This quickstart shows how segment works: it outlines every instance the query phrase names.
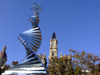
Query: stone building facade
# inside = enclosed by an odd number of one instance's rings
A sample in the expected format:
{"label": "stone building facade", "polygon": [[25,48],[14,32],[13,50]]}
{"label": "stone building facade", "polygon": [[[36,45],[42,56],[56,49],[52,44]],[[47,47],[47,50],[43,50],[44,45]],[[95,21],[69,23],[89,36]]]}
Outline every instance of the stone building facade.
{"label": "stone building facade", "polygon": [[45,55],[39,54],[38,57],[39,55],[39,59],[41,59],[41,61],[46,68],[47,62],[47,61],[45,53],[43,54]]}

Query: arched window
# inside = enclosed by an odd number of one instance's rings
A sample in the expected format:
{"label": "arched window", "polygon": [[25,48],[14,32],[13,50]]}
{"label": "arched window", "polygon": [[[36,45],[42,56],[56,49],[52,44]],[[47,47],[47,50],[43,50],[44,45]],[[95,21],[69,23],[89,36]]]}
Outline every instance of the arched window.
{"label": "arched window", "polygon": [[54,53],[52,53],[52,56],[54,56]]}

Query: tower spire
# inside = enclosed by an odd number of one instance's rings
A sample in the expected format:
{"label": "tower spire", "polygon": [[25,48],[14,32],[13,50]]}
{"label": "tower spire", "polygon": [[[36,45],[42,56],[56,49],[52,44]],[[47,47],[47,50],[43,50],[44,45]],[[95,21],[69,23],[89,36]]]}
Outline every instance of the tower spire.
{"label": "tower spire", "polygon": [[3,51],[5,51],[7,47],[6,48],[6,44],[3,48]]}
{"label": "tower spire", "polygon": [[52,36],[52,39],[56,39],[56,33],[54,32]]}
{"label": "tower spire", "polygon": [[46,56],[45,52],[44,51],[44,56]]}
{"label": "tower spire", "polygon": [[3,68],[7,60],[6,47],[7,46],[4,46],[2,51],[0,53],[0,67]]}

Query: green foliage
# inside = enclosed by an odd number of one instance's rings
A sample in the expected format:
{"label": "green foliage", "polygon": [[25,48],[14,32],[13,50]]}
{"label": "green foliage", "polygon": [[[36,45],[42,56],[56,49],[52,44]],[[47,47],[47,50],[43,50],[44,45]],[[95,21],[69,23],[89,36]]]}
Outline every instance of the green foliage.
{"label": "green foliage", "polygon": [[[70,50],[71,54],[73,54],[72,57],[73,61],[72,61],[68,59],[68,56],[64,56],[61,58],[54,57],[52,60],[52,65],[51,63],[48,67],[48,70],[50,74],[51,75],[83,75],[81,74],[88,75],[100,75],[100,63],[98,64],[96,63],[100,62],[100,60],[99,56],[94,54],[95,53],[86,53],[85,51],[79,52],[75,50],[71,49]],[[90,72],[85,72],[88,70]],[[70,61],[70,65],[69,62]]]}
{"label": "green foliage", "polygon": [[97,65],[97,71],[100,72],[100,63],[98,64]]}
{"label": "green foliage", "polygon": [[12,61],[12,65],[14,66],[18,64],[20,62],[16,61]]}
{"label": "green foliage", "polygon": [[[0,75],[7,70],[11,68],[11,66],[9,65],[4,65],[2,69],[0,67]],[[12,61],[12,64],[13,66],[18,64],[18,61]]]}
{"label": "green foliage", "polygon": [[9,65],[5,65],[3,69],[6,70],[10,69],[12,67]]}
{"label": "green foliage", "polygon": [[65,56],[61,58],[54,57],[52,60],[52,64],[49,65],[48,68],[50,75],[67,75],[65,74],[69,75],[73,75],[73,66],[70,64],[68,65],[69,60],[67,56]]}
{"label": "green foliage", "polygon": [[70,50],[73,54],[73,59],[74,57],[73,63],[78,64],[76,65],[80,65],[81,68],[86,69],[92,69],[90,70],[94,69],[93,70],[96,68],[95,64],[97,64],[95,63],[100,61],[100,60],[99,56],[95,55],[92,53],[87,53],[84,51],[81,52],[81,53],[75,50],[71,49]]}
{"label": "green foliage", "polygon": [[4,70],[7,70],[11,68],[10,65],[4,65],[3,69],[0,68],[0,75],[4,72],[6,71]]}
{"label": "green foliage", "polygon": [[82,74],[81,73],[81,66],[80,68],[77,64],[75,67],[74,75]]}
{"label": "green foliage", "polygon": [[[100,62],[100,59],[99,56],[94,54],[94,53],[86,53],[85,51],[79,52],[78,51],[72,49],[70,49],[70,52],[72,52],[73,53],[73,63],[75,66],[77,68],[75,69],[75,73],[77,75],[77,73],[81,74],[82,71],[80,72],[80,70],[89,70],[89,71],[94,74],[97,74],[97,72],[99,72],[100,71],[100,65],[95,64],[98,62]],[[79,71],[77,71],[77,70],[79,70]],[[78,69],[76,70],[76,69]],[[80,70],[79,70],[80,69]]]}

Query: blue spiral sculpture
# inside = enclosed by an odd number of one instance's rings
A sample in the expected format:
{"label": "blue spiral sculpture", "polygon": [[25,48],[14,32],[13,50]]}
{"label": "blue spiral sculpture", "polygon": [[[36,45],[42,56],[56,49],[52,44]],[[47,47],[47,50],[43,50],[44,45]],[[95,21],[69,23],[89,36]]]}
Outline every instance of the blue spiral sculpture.
{"label": "blue spiral sculpture", "polygon": [[4,71],[6,72],[1,74],[3,75],[47,75],[46,72],[44,65],[42,64],[40,59],[39,59],[37,54],[36,56],[36,50],[37,52],[41,44],[42,37],[40,29],[38,25],[39,23],[39,13],[42,9],[39,5],[34,2],[34,4],[31,8],[34,12],[34,16],[31,16],[29,19],[32,24],[32,28],[28,30],[21,33],[18,38],[20,41],[24,46],[26,50],[26,58],[21,62],[17,65],[6,71]]}

